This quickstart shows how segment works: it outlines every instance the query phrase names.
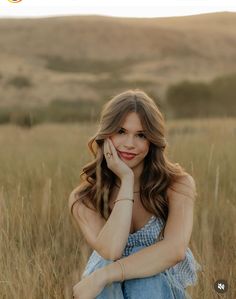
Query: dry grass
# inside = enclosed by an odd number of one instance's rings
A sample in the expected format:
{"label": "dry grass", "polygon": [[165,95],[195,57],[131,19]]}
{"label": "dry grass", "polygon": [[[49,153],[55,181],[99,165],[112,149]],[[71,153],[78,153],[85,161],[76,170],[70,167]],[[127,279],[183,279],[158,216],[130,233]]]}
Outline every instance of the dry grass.
{"label": "dry grass", "polygon": [[[71,288],[79,279],[91,250],[87,246],[79,233],[75,229],[68,214],[67,199],[69,194],[79,181],[79,174],[83,165],[90,160],[87,150],[86,141],[95,131],[95,125],[41,125],[30,130],[26,130],[12,126],[0,126],[0,137],[0,221],[1,225],[0,240],[0,297],[6,299],[71,298]],[[205,298],[216,298],[217,294],[213,291],[213,282],[218,279],[227,279],[230,287],[225,298],[233,299],[236,295],[233,289],[235,267],[235,233],[236,189],[235,185],[236,169],[236,119],[207,120],[185,120],[168,123],[169,156],[173,161],[178,162],[193,174],[197,184],[198,194],[195,209],[194,228],[190,246],[196,258],[202,265],[204,270],[199,276],[199,283],[194,287],[189,288],[189,292],[194,299]]]}

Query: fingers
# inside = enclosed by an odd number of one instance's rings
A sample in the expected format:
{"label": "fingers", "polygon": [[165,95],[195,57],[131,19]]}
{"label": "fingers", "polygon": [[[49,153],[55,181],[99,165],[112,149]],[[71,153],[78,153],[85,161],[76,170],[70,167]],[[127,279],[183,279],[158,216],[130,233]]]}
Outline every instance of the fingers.
{"label": "fingers", "polygon": [[106,153],[110,153],[111,152],[109,146],[108,141],[107,143],[107,139],[105,139],[104,142],[104,154],[106,158]]}
{"label": "fingers", "polygon": [[111,142],[109,138],[107,140],[108,152],[111,153],[112,153],[111,145],[110,144]]}
{"label": "fingers", "polygon": [[[106,138],[104,141],[104,155],[107,162],[111,161],[111,159],[112,157],[114,161],[118,161],[119,159],[119,157],[115,147],[111,139],[110,138]],[[110,153],[111,155],[108,159],[106,153]]]}
{"label": "fingers", "polygon": [[112,151],[109,144],[108,139],[105,139],[104,142],[104,155],[107,162],[108,163],[111,157],[107,158],[107,153],[113,154],[112,153]]}
{"label": "fingers", "polygon": [[111,152],[113,156],[115,159],[118,158],[117,152],[114,145],[113,145],[112,141],[108,138],[108,141],[110,146]]}

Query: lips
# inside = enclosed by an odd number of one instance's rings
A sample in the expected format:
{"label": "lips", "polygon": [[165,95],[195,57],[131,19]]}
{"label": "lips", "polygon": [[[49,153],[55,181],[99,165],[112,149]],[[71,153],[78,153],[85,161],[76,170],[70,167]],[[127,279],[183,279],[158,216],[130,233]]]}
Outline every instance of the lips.
{"label": "lips", "polygon": [[129,160],[133,159],[136,155],[137,154],[133,154],[122,152],[119,151],[119,154],[124,158]]}

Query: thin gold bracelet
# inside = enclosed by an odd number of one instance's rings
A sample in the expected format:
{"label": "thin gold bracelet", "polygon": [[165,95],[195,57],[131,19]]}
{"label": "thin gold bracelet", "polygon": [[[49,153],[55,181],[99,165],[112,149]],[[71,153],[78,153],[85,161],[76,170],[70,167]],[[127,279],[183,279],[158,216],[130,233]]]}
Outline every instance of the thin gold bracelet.
{"label": "thin gold bracelet", "polygon": [[122,264],[121,260],[117,260],[116,263],[117,261],[120,266],[122,271],[122,276],[121,281],[122,283],[125,279],[125,272],[123,262]]}
{"label": "thin gold bracelet", "polygon": [[115,200],[114,203],[118,202],[116,201],[125,200],[129,200],[133,202],[134,204],[134,199],[128,198],[123,198],[121,199]]}

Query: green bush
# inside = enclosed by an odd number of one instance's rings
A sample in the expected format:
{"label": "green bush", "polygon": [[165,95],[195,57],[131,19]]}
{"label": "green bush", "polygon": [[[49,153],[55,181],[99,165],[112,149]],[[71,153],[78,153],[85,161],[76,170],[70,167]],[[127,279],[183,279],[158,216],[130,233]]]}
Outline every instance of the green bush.
{"label": "green bush", "polygon": [[198,117],[204,114],[208,114],[208,109],[205,109],[210,102],[212,97],[210,89],[208,85],[200,82],[196,83],[191,82],[187,81],[184,81],[180,83],[169,87],[166,97],[167,103],[174,111],[174,116],[179,117]]}
{"label": "green bush", "polygon": [[9,113],[9,122],[20,126],[29,128],[41,122],[42,122],[42,117],[40,117],[40,113],[38,112],[42,109],[36,109],[31,108],[31,109],[24,107],[14,107]]}
{"label": "green bush", "polygon": [[9,114],[9,108],[1,108],[0,111],[0,124],[4,124],[9,122],[10,119]]}
{"label": "green bush", "polygon": [[86,122],[90,121],[93,122],[98,120],[99,114],[101,108],[100,103],[96,102],[88,101],[84,101],[60,99],[54,99],[48,106],[44,107],[36,107],[32,108],[20,106],[15,106],[0,110],[0,124],[7,123],[9,122],[20,126],[29,128],[37,124],[45,122]]}
{"label": "green bush", "polygon": [[32,86],[32,84],[29,78],[28,77],[17,75],[19,76],[15,76],[7,81],[7,84],[10,85],[11,85],[17,88],[28,88]]}
{"label": "green bush", "polygon": [[[216,103],[220,104],[218,108],[221,109],[223,108],[228,111],[229,110],[236,109],[235,96],[236,98],[236,74],[233,74],[222,77],[217,78],[211,82],[211,87],[214,98],[215,100],[216,98]],[[235,112],[236,115],[236,110],[232,111],[230,113]]]}
{"label": "green bush", "polygon": [[210,117],[214,116],[221,117],[232,116],[236,116],[236,105],[235,101],[236,89],[236,74],[230,75],[218,78],[209,83],[184,81],[174,85],[169,86],[166,93],[166,103],[171,111],[173,116],[178,118],[185,117]]}
{"label": "green bush", "polygon": [[98,116],[100,108],[100,104],[92,101],[78,100],[54,99],[45,109],[45,113],[47,121],[63,122],[90,121],[96,121],[96,117]]}
{"label": "green bush", "polygon": [[46,66],[48,69],[60,72],[75,72],[100,74],[102,72],[111,72],[113,73],[121,71],[123,69],[128,67],[134,63],[134,60],[128,59],[126,59],[118,61],[110,61],[91,59],[76,59],[72,58],[68,59],[60,56],[56,56],[42,55],[41,57],[45,59],[46,61]]}

